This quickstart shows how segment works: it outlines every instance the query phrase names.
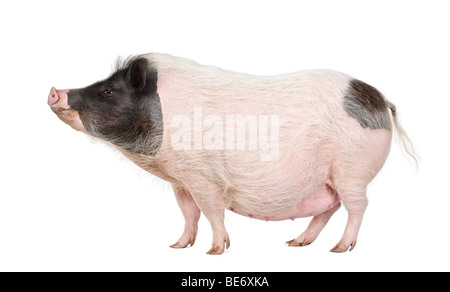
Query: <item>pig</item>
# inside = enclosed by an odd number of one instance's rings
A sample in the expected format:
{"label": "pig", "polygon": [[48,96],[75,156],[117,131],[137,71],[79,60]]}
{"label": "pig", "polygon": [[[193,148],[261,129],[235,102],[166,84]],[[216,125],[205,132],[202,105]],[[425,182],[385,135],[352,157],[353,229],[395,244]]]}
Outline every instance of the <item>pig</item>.
{"label": "pig", "polygon": [[222,254],[231,244],[224,223],[225,209],[252,218],[275,221],[307,217],[313,217],[306,230],[294,239],[287,241],[288,246],[306,246],[313,242],[342,203],[349,215],[342,238],[330,252],[345,252],[354,248],[368,201],[366,193],[367,186],[381,169],[389,153],[394,129],[398,133],[403,149],[416,160],[411,142],[398,122],[396,107],[375,88],[357,79],[333,70],[308,70],[272,76],[258,76],[233,72],[212,66],[206,66],[190,60],[165,54],[151,53],[131,57],[117,62],[114,72],[106,79],[81,89],[59,90],[52,87],[48,97],[48,104],[57,117],[76,130],[103,141],[120,152],[142,169],[170,183],[185,221],[184,231],[172,248],[183,248],[194,245],[201,213],[208,219],[213,233],[212,247],[207,253],[213,255]]}

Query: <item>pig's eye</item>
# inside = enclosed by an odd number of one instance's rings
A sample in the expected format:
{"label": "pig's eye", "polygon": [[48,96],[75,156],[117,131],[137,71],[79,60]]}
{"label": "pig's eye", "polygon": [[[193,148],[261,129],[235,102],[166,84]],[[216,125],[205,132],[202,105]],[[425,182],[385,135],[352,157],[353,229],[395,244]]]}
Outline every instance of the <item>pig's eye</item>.
{"label": "pig's eye", "polygon": [[108,87],[104,89],[100,92],[101,96],[105,98],[109,98],[113,97],[114,93],[114,90],[112,88]]}

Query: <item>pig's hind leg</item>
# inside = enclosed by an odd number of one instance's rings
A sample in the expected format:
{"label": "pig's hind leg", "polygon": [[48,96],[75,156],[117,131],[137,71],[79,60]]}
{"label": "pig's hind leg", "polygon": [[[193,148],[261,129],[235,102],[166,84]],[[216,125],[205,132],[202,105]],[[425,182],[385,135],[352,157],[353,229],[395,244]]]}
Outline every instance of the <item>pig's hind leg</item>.
{"label": "pig's hind leg", "polygon": [[[336,161],[331,171],[333,186],[348,214],[348,218],[344,233],[337,245],[330,250],[332,252],[343,252],[351,250],[355,247],[357,238],[366,208],[368,204],[368,200],[366,194],[367,186],[372,180],[381,168],[387,156],[390,146],[390,132],[376,132],[369,136],[365,135],[366,142],[357,141],[353,144],[359,145],[359,149],[357,148],[353,151],[346,153]],[[369,146],[376,145],[373,147]]]}
{"label": "pig's hind leg", "polygon": [[337,245],[330,250],[332,252],[345,252],[350,249],[351,252],[356,244],[357,238],[362,221],[364,213],[368,204],[368,201],[366,195],[366,187],[347,187],[338,191],[339,197],[341,198],[342,202],[348,213],[348,218],[344,233],[341,239]]}
{"label": "pig's hind leg", "polygon": [[198,223],[200,216],[201,212],[193,198],[189,192],[181,186],[176,184],[172,184],[173,189],[176,197],[177,202],[182,212],[185,219],[185,225],[184,230],[182,235],[176,243],[169,247],[176,248],[184,248],[189,245],[193,246],[196,238],[198,227]]}
{"label": "pig's hind leg", "polygon": [[313,196],[312,203],[307,202],[303,203],[305,209],[319,208],[319,213],[316,213],[305,231],[296,238],[292,240],[285,242],[290,246],[305,246],[310,244],[315,241],[318,236],[329,220],[335,212],[339,209],[341,204],[337,192],[327,184],[326,184],[324,188],[319,192]]}
{"label": "pig's hind leg", "polygon": [[305,246],[310,244],[316,239],[331,217],[340,207],[340,202],[339,202],[330,209],[324,212],[313,217],[313,218],[305,231],[296,238],[292,240],[285,242],[290,246]]}

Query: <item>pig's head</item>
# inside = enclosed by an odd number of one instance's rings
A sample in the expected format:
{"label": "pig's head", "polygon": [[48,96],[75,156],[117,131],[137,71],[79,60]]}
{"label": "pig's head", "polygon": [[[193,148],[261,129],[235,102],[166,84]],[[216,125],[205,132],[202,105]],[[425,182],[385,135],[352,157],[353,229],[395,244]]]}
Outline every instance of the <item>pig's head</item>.
{"label": "pig's head", "polygon": [[115,72],[107,79],[79,89],[59,90],[52,88],[48,97],[48,104],[56,115],[63,121],[75,129],[109,142],[135,153],[147,155],[155,155],[161,145],[163,129],[161,106],[157,89],[157,70],[150,65],[147,58],[139,56],[125,61],[117,65]]}

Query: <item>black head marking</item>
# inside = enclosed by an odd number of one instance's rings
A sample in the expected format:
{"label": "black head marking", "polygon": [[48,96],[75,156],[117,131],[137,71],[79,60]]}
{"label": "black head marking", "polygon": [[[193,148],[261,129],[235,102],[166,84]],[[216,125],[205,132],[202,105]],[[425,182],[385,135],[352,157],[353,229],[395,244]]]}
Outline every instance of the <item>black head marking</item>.
{"label": "black head marking", "polygon": [[68,101],[71,108],[79,111],[80,117],[87,132],[93,136],[103,139],[125,149],[138,154],[155,155],[159,149],[162,142],[162,134],[163,128],[161,106],[159,96],[157,92],[157,70],[145,56],[138,56],[117,62],[116,68],[110,77],[84,88],[69,91]]}

